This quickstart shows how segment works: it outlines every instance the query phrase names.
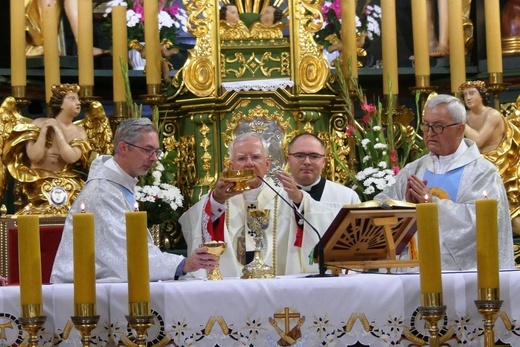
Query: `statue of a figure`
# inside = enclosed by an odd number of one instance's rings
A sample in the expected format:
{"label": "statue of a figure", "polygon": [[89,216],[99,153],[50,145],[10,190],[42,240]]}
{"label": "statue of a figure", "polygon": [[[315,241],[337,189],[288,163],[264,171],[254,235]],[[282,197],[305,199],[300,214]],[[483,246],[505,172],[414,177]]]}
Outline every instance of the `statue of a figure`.
{"label": "statue of a figure", "polygon": [[[26,55],[31,56],[43,55],[43,38],[42,15],[41,8],[55,4],[59,9],[64,8],[65,12],[70,24],[71,29],[77,44],[78,40],[78,0],[25,0],[26,23],[27,33]],[[108,52],[94,46],[93,51],[95,56],[106,53]]]}
{"label": "statue of a figure", "polygon": [[220,9],[220,29],[219,33],[220,35],[220,39],[227,39],[231,40],[236,39],[246,39],[250,38],[250,34],[249,30],[245,24],[239,18],[238,10],[236,6],[229,4],[225,4]]}
{"label": "statue of a figure", "polygon": [[[427,7],[428,40],[429,44],[430,56],[435,57],[441,57],[449,55],[448,6],[448,0],[427,0]],[[473,25],[469,17],[471,5],[471,0],[463,0],[462,3],[463,21],[465,48],[466,54],[470,51],[473,41]],[[437,16],[435,15],[434,3],[437,2]],[[438,20],[437,23],[437,30],[436,32],[435,20],[436,16]]]}
{"label": "statue of a figure", "polygon": [[502,178],[507,192],[512,223],[513,230],[516,234],[520,234],[520,192],[519,188],[520,170],[520,166],[518,162],[518,153],[520,150],[520,131],[519,124],[509,120],[504,117],[496,110],[489,106],[488,94],[485,82],[481,81],[471,81],[462,84],[459,88],[465,104],[468,109],[467,114],[465,136],[471,140],[475,141],[480,151],[485,158],[495,164]]}
{"label": "statue of a figure", "polygon": [[283,11],[279,7],[273,6],[268,6],[262,13],[258,22],[253,23],[250,30],[251,38],[260,39],[266,39],[283,38],[283,32],[282,34],[283,24],[281,20],[283,16]]}
{"label": "statue of a figure", "polygon": [[[53,118],[39,118],[32,120],[18,116],[12,116],[16,111],[3,107],[1,111],[3,120],[10,119],[7,123],[1,124],[6,128],[11,129],[9,135],[3,143],[2,156],[3,162],[6,166],[10,175],[21,183],[23,193],[27,198],[28,204],[25,209],[26,213],[43,214],[62,214],[67,213],[70,206],[83,186],[82,173],[86,173],[90,159],[94,153],[91,148],[96,147],[95,153],[112,152],[110,144],[112,135],[103,107],[97,102],[92,103],[85,118],[80,122],[82,126],[72,123],[81,111],[81,105],[78,94],[80,87],[75,84],[52,85],[52,94],[49,104]],[[6,181],[6,175],[1,180]]]}

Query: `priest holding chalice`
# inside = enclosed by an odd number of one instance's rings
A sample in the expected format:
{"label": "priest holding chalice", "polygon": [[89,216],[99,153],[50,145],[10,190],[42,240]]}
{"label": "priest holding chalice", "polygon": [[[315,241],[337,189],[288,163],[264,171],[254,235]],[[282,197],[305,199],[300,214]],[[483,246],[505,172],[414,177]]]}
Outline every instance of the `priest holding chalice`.
{"label": "priest holding chalice", "polygon": [[[220,270],[223,277],[242,277],[244,267],[257,258],[264,264],[272,268],[271,276],[258,276],[264,278],[270,278],[274,276],[318,272],[318,266],[309,262],[309,256],[319,240],[318,233],[306,225],[298,225],[295,208],[301,201],[302,193],[296,186],[274,181],[266,176],[271,165],[267,144],[262,135],[252,132],[237,135],[229,146],[230,167],[222,173],[214,188],[197,203],[181,216],[180,221],[189,252],[203,244],[221,241],[227,244],[226,249],[220,257]],[[322,235],[332,220],[320,221],[319,208],[305,211],[305,217]],[[262,242],[258,242],[258,236],[253,223],[247,221],[253,211],[268,216],[262,224]],[[195,275],[206,278],[206,271],[202,270]],[[303,239],[298,233],[299,228],[303,228]],[[300,201],[292,201],[298,197]]]}

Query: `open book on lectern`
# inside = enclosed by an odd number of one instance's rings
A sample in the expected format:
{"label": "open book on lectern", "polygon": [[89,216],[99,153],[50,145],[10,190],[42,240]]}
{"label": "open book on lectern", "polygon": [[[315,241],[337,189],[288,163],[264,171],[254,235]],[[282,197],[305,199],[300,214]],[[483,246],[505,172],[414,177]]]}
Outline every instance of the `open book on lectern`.
{"label": "open book on lectern", "polygon": [[[324,262],[328,263],[352,261],[395,260],[397,255],[401,254],[416,231],[416,217],[415,204],[396,200],[387,199],[382,202],[373,200],[358,204],[344,206],[339,212],[323,236],[321,241],[323,246]],[[318,245],[315,246],[314,255],[318,254]]]}

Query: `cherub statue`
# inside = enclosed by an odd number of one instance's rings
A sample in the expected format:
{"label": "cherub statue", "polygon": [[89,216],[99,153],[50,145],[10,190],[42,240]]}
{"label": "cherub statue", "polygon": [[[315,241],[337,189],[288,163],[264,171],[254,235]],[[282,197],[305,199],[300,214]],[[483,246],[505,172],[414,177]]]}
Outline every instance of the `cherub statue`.
{"label": "cherub statue", "polygon": [[247,27],[239,18],[238,10],[236,6],[229,4],[224,4],[220,9],[220,14],[219,12],[220,20],[220,39],[245,39],[250,38],[250,33]]}
{"label": "cherub statue", "polygon": [[500,173],[507,192],[512,223],[513,230],[516,234],[520,234],[520,192],[518,188],[520,176],[520,166],[518,163],[518,153],[520,149],[520,130],[518,122],[505,118],[496,110],[489,106],[488,94],[486,83],[482,81],[470,81],[463,84],[459,87],[464,103],[468,109],[467,114],[465,136],[471,140],[475,141],[480,151],[485,158],[494,163]]}
{"label": "cherub statue", "polygon": [[253,23],[250,30],[251,38],[262,39],[283,38],[283,32],[282,34],[283,25],[281,21],[283,15],[283,11],[279,7],[273,6],[268,6],[263,11],[258,22]]}
{"label": "cherub statue", "polygon": [[[179,53],[179,49],[175,47],[172,42],[168,39],[163,39],[160,44],[161,54],[162,58],[161,65],[161,70],[162,78],[165,83],[170,83],[171,81],[170,73],[174,68],[169,59],[173,55]],[[143,59],[146,59],[146,52],[144,46],[137,40],[135,39],[130,41],[129,48],[137,50],[140,54]],[[146,66],[142,73],[146,74]]]}
{"label": "cherub statue", "polygon": [[53,117],[30,120],[19,115],[11,98],[6,99],[0,109],[4,131],[2,145],[2,157],[4,165],[0,183],[2,198],[5,191],[5,187],[10,176],[19,181],[24,195],[29,203],[22,212],[33,214],[65,214],[83,186],[82,173],[86,172],[90,162],[97,154],[112,153],[112,133],[103,108],[99,102],[92,102],[83,120],[74,123],[74,118],[78,116],[81,110],[81,105],[78,94],[80,87],[75,84],[52,85],[52,94],[49,104]]}

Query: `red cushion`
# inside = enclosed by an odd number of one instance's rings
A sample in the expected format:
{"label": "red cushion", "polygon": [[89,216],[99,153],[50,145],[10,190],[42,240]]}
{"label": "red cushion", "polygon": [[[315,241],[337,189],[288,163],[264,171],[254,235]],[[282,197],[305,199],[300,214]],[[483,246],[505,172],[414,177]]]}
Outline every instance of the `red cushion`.
{"label": "red cushion", "polygon": [[[50,283],[50,277],[57,250],[61,240],[63,229],[63,225],[56,225],[54,226],[40,226],[40,244],[41,254],[42,276],[42,283],[46,284]],[[9,284],[15,284],[19,283],[18,248],[18,228],[13,228],[8,230],[8,278]]]}

